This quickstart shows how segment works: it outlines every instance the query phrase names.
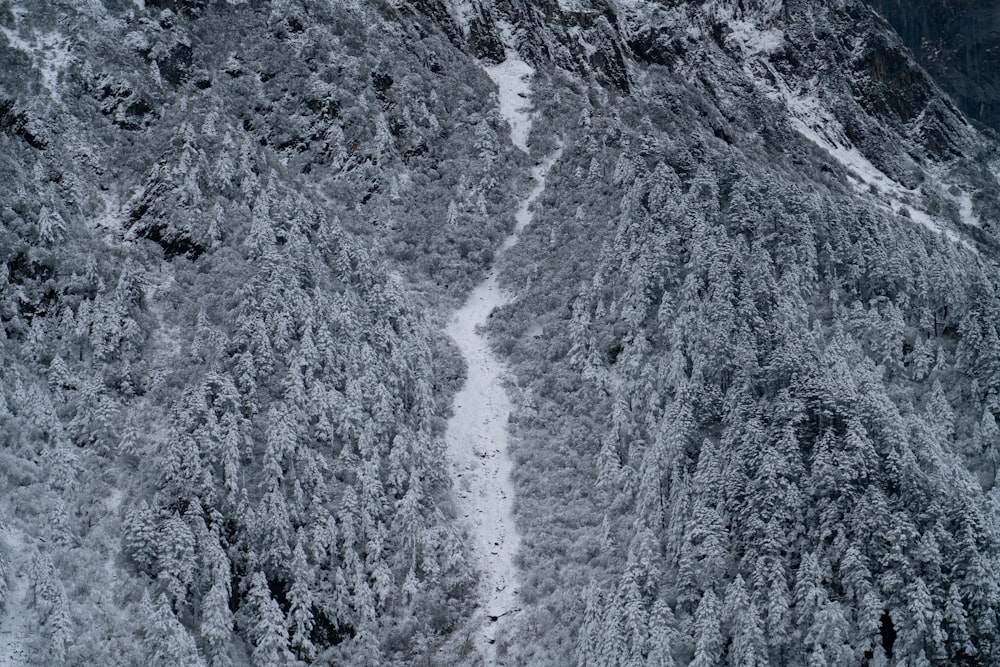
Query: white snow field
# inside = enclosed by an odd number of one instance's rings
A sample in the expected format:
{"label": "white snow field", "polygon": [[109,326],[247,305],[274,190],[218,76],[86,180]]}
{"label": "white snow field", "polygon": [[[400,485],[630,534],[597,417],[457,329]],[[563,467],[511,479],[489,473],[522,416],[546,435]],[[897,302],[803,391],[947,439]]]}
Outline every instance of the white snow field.
{"label": "white snow field", "polygon": [[[454,400],[454,414],[449,420],[445,436],[460,511],[469,530],[474,563],[481,577],[480,605],[477,620],[482,630],[476,638],[476,645],[487,665],[497,665],[496,642],[498,631],[519,608],[517,570],[514,561],[521,540],[513,520],[512,462],[509,456],[507,425],[512,406],[503,385],[505,368],[492,352],[486,339],[478,330],[489,318],[494,309],[508,302],[511,297],[499,287],[495,265],[485,280],[475,287],[465,303],[451,318],[445,330],[460,350],[467,363],[467,379]],[[501,112],[510,123],[513,143],[526,152],[531,121],[527,104],[527,82],[522,76],[502,74],[494,77],[500,88]],[[506,251],[517,243],[517,234],[532,222],[531,204],[544,192],[547,172],[562,152],[560,148],[533,168],[534,186],[517,208],[515,229],[501,248]],[[496,67],[497,72],[520,73],[526,65],[517,59]],[[526,104],[505,104],[504,100],[523,94]]]}
{"label": "white snow field", "polygon": [[[467,522],[471,538],[474,563],[482,578],[481,609],[485,629],[479,643],[487,665],[497,665],[493,647],[500,619],[518,611],[519,605],[514,558],[521,542],[512,517],[513,493],[511,478],[512,464],[508,453],[507,424],[512,406],[503,385],[504,367],[492,352],[486,339],[477,329],[487,322],[493,310],[509,301],[509,295],[500,288],[495,267],[485,280],[475,287],[464,305],[453,315],[445,331],[456,343],[467,363],[467,380],[454,399],[454,413],[448,423],[445,437],[460,510]],[[544,190],[547,171],[559,156],[558,150],[532,170],[536,184],[517,210],[517,231],[531,222],[530,206]],[[513,246],[517,239],[515,231],[505,242],[504,249]]]}
{"label": "white snow field", "polygon": [[506,53],[504,62],[482,67],[498,87],[498,103],[501,116],[508,121],[511,129],[511,139],[514,146],[527,153],[529,149],[527,144],[532,122],[530,102],[531,80],[535,70],[522,59],[513,47],[512,27],[508,24],[500,23]]}

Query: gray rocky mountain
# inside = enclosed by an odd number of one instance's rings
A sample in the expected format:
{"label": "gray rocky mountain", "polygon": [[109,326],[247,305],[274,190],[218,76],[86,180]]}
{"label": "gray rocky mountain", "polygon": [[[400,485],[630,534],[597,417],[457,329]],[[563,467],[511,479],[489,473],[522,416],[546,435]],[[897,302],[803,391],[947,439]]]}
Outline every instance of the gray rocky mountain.
{"label": "gray rocky mountain", "polygon": [[918,63],[930,73],[957,103],[965,114],[997,130],[1000,126],[1000,4],[994,0],[960,1],[933,0],[913,2],[894,0],[872,0],[871,4],[885,17],[914,55]]}

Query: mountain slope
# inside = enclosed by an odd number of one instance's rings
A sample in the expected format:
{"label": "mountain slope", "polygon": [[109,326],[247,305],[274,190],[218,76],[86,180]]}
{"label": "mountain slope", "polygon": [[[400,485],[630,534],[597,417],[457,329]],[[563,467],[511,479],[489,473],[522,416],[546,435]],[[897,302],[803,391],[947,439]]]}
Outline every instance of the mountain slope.
{"label": "mountain slope", "polygon": [[[522,610],[494,646],[497,663],[538,665],[991,664],[1000,660],[996,470],[1000,455],[997,144],[969,123],[884,21],[862,0],[663,2],[597,0],[223,3],[196,0],[0,5],[0,302],[1,509],[31,555],[27,601],[39,623],[24,645],[35,664],[475,664],[477,575],[442,441],[464,362],[444,334],[447,315],[492,266],[528,184],[533,158],[563,148],[515,250],[498,256],[499,281],[513,299],[493,312],[485,332],[510,374],[510,445]],[[518,101],[497,91],[488,73],[515,55],[533,68],[531,130],[510,127],[501,110]],[[13,593],[19,605],[25,575],[19,567]]]}
{"label": "mountain slope", "polygon": [[[975,131],[864,4],[789,3],[755,8],[631,3],[606,20],[628,61],[628,86],[620,86],[595,67],[596,91],[555,72],[543,117],[569,148],[550,180],[537,226],[525,241],[528,257],[510,262],[508,277],[523,291],[494,327],[500,349],[511,351],[521,392],[514,418],[525,534],[526,599],[531,605],[514,664],[630,664],[635,661],[686,664],[859,664],[885,654],[895,663],[978,664],[995,659],[995,530],[993,409],[986,328],[994,305],[995,147]],[[525,43],[547,44],[561,39],[541,18]],[[581,24],[575,39],[592,40]]]}
{"label": "mountain slope", "polygon": [[[41,618],[34,654],[40,664],[218,664],[307,660],[380,664],[432,655],[460,622],[475,584],[452,513],[441,435],[456,364],[442,336],[430,329],[417,291],[434,289],[439,299],[472,283],[513,221],[506,179],[512,149],[501,149],[486,74],[433,36],[422,41],[378,8],[313,6],[258,8],[193,3],[95,8],[66,2],[48,12],[3,11],[8,37],[2,54],[21,78],[5,80],[3,287],[6,510],[32,540],[45,539],[46,580],[31,583],[66,591],[32,610]],[[52,73],[43,51],[24,53],[25,42],[68,44],[62,70]],[[430,89],[444,61],[455,83],[447,97]],[[437,171],[442,151],[455,170]],[[102,500],[124,494],[120,510]]]}

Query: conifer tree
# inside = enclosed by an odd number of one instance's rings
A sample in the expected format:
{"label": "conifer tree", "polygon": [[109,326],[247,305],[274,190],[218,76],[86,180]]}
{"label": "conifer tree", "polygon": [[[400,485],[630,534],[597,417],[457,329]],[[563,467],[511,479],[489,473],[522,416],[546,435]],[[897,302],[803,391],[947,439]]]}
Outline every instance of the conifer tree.
{"label": "conifer tree", "polygon": [[673,656],[674,628],[674,617],[668,605],[660,599],[654,603],[650,616],[649,640],[650,648],[646,664],[650,667],[675,667],[676,663]]}
{"label": "conifer tree", "polygon": [[149,664],[155,667],[205,667],[205,663],[197,650],[194,640],[175,616],[165,595],[161,595],[154,607],[146,591],[142,604],[147,611],[149,621],[146,627],[146,642]]}
{"label": "conifer tree", "polygon": [[72,638],[72,623],[67,596],[62,582],[59,578],[51,559],[48,555],[36,555],[32,560],[30,572],[32,593],[41,626],[42,635],[44,639],[44,658],[50,664],[63,664],[66,659],[66,650]]}
{"label": "conifer tree", "polygon": [[201,615],[200,634],[205,646],[205,652],[208,658],[209,667],[231,667],[232,661],[228,652],[234,624],[234,618],[229,606],[231,591],[231,570],[228,557],[218,543],[218,533],[212,533],[213,545],[211,549],[211,584],[201,603]]}
{"label": "conifer tree", "polygon": [[255,667],[274,667],[287,664],[292,658],[288,648],[288,633],[284,616],[280,608],[273,598],[263,573],[254,572],[247,595],[246,633],[252,644],[252,661]]}
{"label": "conifer tree", "polygon": [[290,636],[290,647],[301,659],[310,660],[314,657],[315,649],[310,637],[314,625],[313,608],[313,589],[312,576],[303,547],[305,537],[304,532],[300,529],[292,555],[291,571],[292,583],[288,595],[290,607],[288,617]]}
{"label": "conifer tree", "polygon": [[579,630],[579,636],[576,643],[576,658],[578,667],[596,667],[601,664],[601,636],[605,628],[602,623],[602,604],[600,592],[595,582],[592,581],[586,590],[584,602],[585,607],[583,622]]}
{"label": "conifer tree", "polygon": [[714,592],[710,589],[705,591],[699,603],[692,628],[695,645],[694,657],[690,667],[715,667],[721,664],[723,648],[723,636],[721,631],[722,611],[720,602]]}
{"label": "conifer tree", "polygon": [[197,565],[195,550],[196,545],[195,537],[190,528],[180,515],[175,513],[161,523],[156,541],[156,560],[157,576],[172,604],[179,607],[185,604],[190,588],[194,581],[195,569]]}

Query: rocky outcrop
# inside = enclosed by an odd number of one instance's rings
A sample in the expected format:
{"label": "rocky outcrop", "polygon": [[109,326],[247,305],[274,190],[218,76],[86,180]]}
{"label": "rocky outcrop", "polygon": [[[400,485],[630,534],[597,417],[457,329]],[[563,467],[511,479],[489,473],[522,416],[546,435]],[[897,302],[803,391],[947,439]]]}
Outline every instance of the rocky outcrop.
{"label": "rocky outcrop", "polygon": [[37,132],[32,129],[29,117],[26,113],[17,109],[14,101],[0,97],[0,130],[13,137],[19,137],[35,149],[45,149],[48,142]]}
{"label": "rocky outcrop", "polygon": [[1000,131],[1000,5],[994,0],[866,0],[879,11],[898,33],[920,63],[954,99],[966,115]]}

